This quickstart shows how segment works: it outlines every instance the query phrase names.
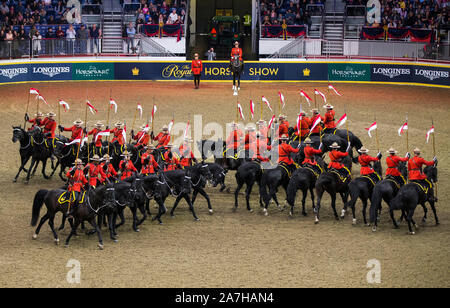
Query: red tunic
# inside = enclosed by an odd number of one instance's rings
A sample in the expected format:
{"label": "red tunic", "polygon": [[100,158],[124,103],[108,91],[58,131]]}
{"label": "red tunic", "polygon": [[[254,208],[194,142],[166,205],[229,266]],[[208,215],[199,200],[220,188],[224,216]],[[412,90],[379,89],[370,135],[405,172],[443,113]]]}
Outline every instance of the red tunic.
{"label": "red tunic", "polygon": [[[113,177],[117,177],[117,175],[118,175],[116,171],[111,163],[110,162],[107,166],[107,170],[103,172],[104,177],[102,177],[101,181],[104,182],[107,180],[105,179],[109,179]],[[102,171],[105,164],[106,163],[101,163],[100,165],[102,169]]]}
{"label": "red tunic", "polygon": [[203,67],[202,61],[200,60],[193,60],[191,64],[191,70],[194,75],[200,75],[202,71]]}
{"label": "red tunic", "polygon": [[348,154],[347,152],[341,152],[336,150],[332,150],[329,154],[330,159],[331,161],[328,167],[329,169],[332,168],[337,169],[341,169],[345,166],[341,163],[342,158],[343,158],[349,155]]}
{"label": "red tunic", "polygon": [[169,151],[166,151],[164,154],[164,159],[166,163],[166,165],[164,169],[164,171],[169,171],[178,169],[179,161],[173,154],[171,159],[169,156]]}
{"label": "red tunic", "polygon": [[158,142],[157,146],[156,147],[157,149],[166,146],[170,141],[170,134],[166,134],[162,132],[160,132],[153,140]]}
{"label": "red tunic", "polygon": [[106,175],[103,170],[101,166],[90,163],[85,167],[89,168],[88,172],[89,176],[89,185],[96,187],[98,185],[99,181],[103,183],[102,179],[106,178]]}
{"label": "red tunic", "polygon": [[64,131],[70,131],[72,132],[71,139],[70,137],[69,141],[72,141],[81,137],[83,133],[83,129],[81,127],[71,126],[73,127],[65,128],[64,127]]}
{"label": "red tunic", "polygon": [[231,149],[232,148],[235,150],[237,150],[241,145],[242,140],[244,136],[243,132],[241,130],[237,129],[232,131],[226,141],[227,147],[227,149]]}
{"label": "red tunic", "polygon": [[245,150],[252,150],[254,153],[256,149],[256,142],[255,144],[256,138],[256,132],[252,131],[253,132],[248,132],[245,136],[244,142],[244,146]]}
{"label": "red tunic", "polygon": [[29,130],[32,130],[37,124],[37,126],[41,126],[42,124],[42,122],[43,120],[39,118],[35,118],[33,119],[29,119],[28,122],[33,124]]}
{"label": "red tunic", "polygon": [[[95,139],[97,135],[100,131],[99,129],[95,128],[88,132],[88,135],[93,135],[93,140],[95,141]],[[100,136],[96,139],[98,140],[95,142],[95,147],[101,147],[102,145],[102,136]]]}
{"label": "red tunic", "polygon": [[409,160],[408,162],[409,180],[420,180],[427,179],[427,177],[422,171],[422,167],[423,165],[430,166],[434,165],[434,161],[427,161],[425,160],[421,157],[414,157],[410,159]]}
{"label": "red tunic", "polygon": [[87,184],[88,182],[83,172],[84,171],[80,169],[76,169],[73,176],[70,174],[73,169],[73,168],[68,171],[66,175],[69,180],[69,184],[68,191],[73,192],[71,191],[77,192],[81,192],[83,185]]}
{"label": "red tunic", "polygon": [[310,146],[306,146],[304,149],[305,158],[303,162],[303,164],[317,165],[317,163],[314,158],[314,155],[321,154],[322,152],[322,150],[317,150]]}
{"label": "red tunic", "polygon": [[288,130],[289,126],[288,122],[284,121],[282,121],[279,126],[279,135],[280,137],[285,134],[288,135]]}
{"label": "red tunic", "polygon": [[375,172],[371,166],[370,167],[370,162],[378,161],[379,159],[376,157],[372,157],[366,154],[361,154],[358,158],[358,160],[361,166],[360,173],[360,175],[369,175]]}
{"label": "red tunic", "polygon": [[233,56],[238,55],[240,60],[242,61],[243,60],[242,55],[242,49],[240,48],[232,48],[231,55],[231,59],[233,59]]}
{"label": "red tunic", "polygon": [[181,155],[180,160],[180,165],[184,167],[192,166],[192,160],[194,159],[194,155],[189,146],[182,145],[179,147],[179,151]]}
{"label": "red tunic", "polygon": [[330,110],[326,112],[324,118],[324,124],[325,128],[332,129],[333,129],[336,127],[335,120],[335,112],[334,110]]}
{"label": "red tunic", "polygon": [[[134,172],[138,172],[134,165],[132,161],[127,161],[126,163],[123,159],[119,164],[119,170],[122,170],[121,180],[123,180],[127,178],[132,176]],[[125,166],[123,165],[126,164]]]}
{"label": "red tunic", "polygon": [[265,156],[265,153],[267,150],[271,150],[271,146],[268,146],[266,141],[265,141],[260,138],[258,139],[256,139],[255,146],[255,150],[253,153],[253,159],[258,159],[261,161],[265,162],[269,161],[269,158]]}
{"label": "red tunic", "polygon": [[55,132],[57,125],[55,120],[53,119],[45,118],[43,122],[40,124],[44,126],[44,134],[48,133],[52,133],[51,134],[49,138],[54,138],[55,136]]}
{"label": "red tunic", "polygon": [[[158,164],[155,159],[153,155],[154,154],[144,153],[142,156],[141,161],[142,165],[141,172],[143,174],[148,174],[155,173],[155,169],[156,171],[158,168]],[[148,157],[149,159],[149,161],[146,165],[145,161]]]}
{"label": "red tunic", "polygon": [[114,135],[114,137],[111,141],[111,143],[118,141],[119,144],[122,145],[125,143],[123,137],[123,129],[115,128],[109,132]]}
{"label": "red tunic", "polygon": [[[308,135],[311,123],[310,124],[310,119],[306,117],[302,117],[301,124],[301,137],[304,137]],[[298,129],[299,129],[297,125],[294,127],[295,135],[299,136],[298,135]]]}
{"label": "red tunic", "polygon": [[290,145],[286,143],[283,143],[279,145],[279,156],[278,163],[286,163],[284,164],[290,165],[294,163],[290,156],[291,153],[298,153],[299,151],[299,149],[295,149]]}
{"label": "red tunic", "polygon": [[387,175],[396,176],[401,176],[401,173],[399,172],[398,167],[399,162],[404,162],[408,161],[408,157],[401,158],[398,156],[395,155],[391,155],[386,158],[386,163],[388,167],[386,171],[386,177]]}

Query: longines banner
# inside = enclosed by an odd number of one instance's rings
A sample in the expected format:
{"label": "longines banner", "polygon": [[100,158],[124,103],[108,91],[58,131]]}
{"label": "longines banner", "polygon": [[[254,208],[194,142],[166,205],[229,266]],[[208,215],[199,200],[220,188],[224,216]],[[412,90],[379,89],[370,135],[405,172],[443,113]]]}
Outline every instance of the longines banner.
{"label": "longines banner", "polygon": [[[442,66],[408,64],[382,63],[367,64],[363,63],[312,63],[306,61],[302,62],[246,62],[244,66],[244,73],[240,79],[254,81],[342,81],[362,81],[407,83],[439,85],[450,86],[450,67]],[[193,78],[190,68],[190,62],[168,62],[116,62],[48,63],[0,64],[0,83],[9,83],[33,81],[90,80],[189,80]],[[232,75],[228,63],[219,61],[215,62],[204,62],[204,68],[202,74],[202,80],[209,81],[219,81],[232,80]]]}

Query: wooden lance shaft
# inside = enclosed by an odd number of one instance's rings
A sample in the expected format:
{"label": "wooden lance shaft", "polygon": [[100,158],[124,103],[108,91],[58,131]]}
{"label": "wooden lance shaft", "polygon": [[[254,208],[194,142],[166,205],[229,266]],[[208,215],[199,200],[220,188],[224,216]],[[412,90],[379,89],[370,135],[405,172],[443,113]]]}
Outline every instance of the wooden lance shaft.
{"label": "wooden lance shaft", "polygon": [[345,115],[346,113],[347,119],[345,123],[346,125],[347,139],[347,145],[350,141],[349,140],[349,134],[348,121],[348,117],[346,109],[346,107],[345,105],[344,111]]}
{"label": "wooden lance shaft", "polygon": [[[435,138],[435,134],[433,131],[432,135],[433,151],[433,157],[436,157],[436,153]],[[437,200],[438,194],[438,186],[437,182],[434,183],[435,187],[435,194]],[[432,127],[434,127],[434,122],[432,117]]]}
{"label": "wooden lance shaft", "polygon": [[409,132],[408,134],[409,130],[408,115],[408,113],[406,117],[406,122],[408,126],[408,129],[406,131],[406,153],[410,152],[409,151]]}
{"label": "wooden lance shaft", "polygon": [[[30,97],[30,93],[29,91],[28,96],[26,111],[26,114],[28,114],[29,109]],[[24,131],[26,128],[27,121],[25,118],[24,121]]]}
{"label": "wooden lance shaft", "polygon": [[[378,126],[375,131],[376,131],[376,137],[377,149],[379,153],[380,151],[380,146],[378,134]],[[375,123],[376,121],[376,116],[375,118]]]}

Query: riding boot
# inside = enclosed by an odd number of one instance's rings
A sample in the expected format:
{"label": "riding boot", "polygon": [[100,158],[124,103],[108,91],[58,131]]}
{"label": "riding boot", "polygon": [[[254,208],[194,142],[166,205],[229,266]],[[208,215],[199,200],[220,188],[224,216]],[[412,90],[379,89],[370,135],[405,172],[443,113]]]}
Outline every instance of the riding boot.
{"label": "riding boot", "polygon": [[73,192],[73,193],[75,196],[74,200],[70,199],[71,200],[69,206],[69,208],[66,214],[66,215],[68,218],[72,218],[72,216],[75,210],[75,208],[78,204],[79,200],[80,192]]}

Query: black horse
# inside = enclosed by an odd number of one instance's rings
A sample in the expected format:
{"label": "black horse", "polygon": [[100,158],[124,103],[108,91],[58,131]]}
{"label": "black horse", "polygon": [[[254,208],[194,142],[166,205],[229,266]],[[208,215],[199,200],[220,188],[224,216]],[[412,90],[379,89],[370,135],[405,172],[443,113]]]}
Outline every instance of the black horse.
{"label": "black horse", "polygon": [[77,155],[77,145],[72,145],[66,146],[64,140],[59,139],[54,141],[54,148],[53,152],[58,161],[57,162],[51,174],[52,176],[60,165],[59,177],[64,181],[68,180],[65,177],[65,172],[66,168],[70,168],[72,167]]}
{"label": "black horse", "polygon": [[[236,94],[239,89],[240,91],[240,81],[244,66],[238,55],[234,55],[230,62],[230,69],[233,75],[233,90],[234,90]],[[236,80],[237,82],[237,88],[236,85]]]}
{"label": "black horse", "polygon": [[[210,182],[212,186],[212,187],[216,187],[220,184],[220,192],[224,191],[226,188],[225,180],[226,176],[228,170],[224,169],[223,167],[216,163],[206,163],[212,175]],[[229,188],[227,190],[229,193]]]}
{"label": "black horse", "polygon": [[341,218],[344,218],[348,207],[350,206],[352,210],[352,215],[353,217],[352,222],[355,226],[357,220],[355,214],[355,205],[359,197],[362,202],[363,206],[362,212],[363,216],[364,224],[368,226],[366,215],[368,200],[371,200],[373,191],[377,183],[381,181],[382,171],[381,161],[375,161],[373,164],[373,168],[375,172],[379,175],[379,178],[375,176],[361,176],[356,178],[349,183],[349,189],[350,201],[344,204],[344,207],[341,214]]}
{"label": "black horse", "polygon": [[[406,184],[406,180],[408,173],[406,163],[400,161],[397,167],[401,174],[403,178],[398,179],[388,176],[384,179],[376,184],[372,194],[370,210],[370,223],[373,224],[372,230],[375,232],[377,230],[379,217],[381,210],[381,205],[383,200],[389,205],[391,201],[397,194],[402,186]],[[392,215],[391,218],[395,227],[398,228],[397,223]],[[394,213],[390,211],[390,214]]]}
{"label": "black horse", "polygon": [[[25,183],[28,184],[31,174],[33,167],[36,168],[40,161],[42,164],[42,173],[45,179],[49,179],[50,177],[46,175],[45,171],[46,167],[47,161],[52,155],[52,148],[53,146],[50,141],[46,139],[43,133],[41,128],[35,125],[35,128],[30,132],[32,140],[32,147],[31,164],[26,177]],[[52,168],[54,168],[53,161],[52,162]]]}
{"label": "black horse", "polygon": [[[406,214],[406,219],[408,223],[409,234],[413,235],[416,233],[411,229],[413,224],[417,230],[418,226],[413,219],[414,212],[418,204],[421,204],[424,210],[424,216],[422,221],[426,223],[427,215],[427,209],[425,204],[427,201],[430,205],[434,215],[436,225],[439,225],[439,221],[437,215],[435,205],[436,200],[434,195],[434,191],[433,187],[427,189],[426,187],[415,182],[411,182],[401,187],[397,195],[392,200],[390,203],[391,218],[393,216],[392,212],[395,210],[400,210]],[[428,166],[424,168],[424,173],[431,182],[436,183],[437,181],[437,166]],[[394,227],[398,228],[393,217]]]}
{"label": "black horse", "polygon": [[[86,193],[84,197],[80,198],[80,202],[73,211],[74,222],[72,226],[71,232],[67,238],[65,244],[67,247],[72,236],[75,235],[78,227],[83,221],[88,221],[96,231],[98,236],[99,242],[98,247],[103,250],[103,242],[100,229],[96,223],[95,218],[98,212],[105,207],[113,207],[116,203],[114,190],[108,189],[108,186],[101,186],[95,189],[89,189]],[[68,201],[61,203],[58,201],[65,192],[67,196],[68,192],[62,189],[57,189],[49,191],[44,189],[38,191],[34,198],[32,212],[31,226],[36,226],[42,206],[45,202],[47,209],[47,213],[42,217],[36,230],[32,238],[36,240],[43,224],[48,220],[49,225],[53,233],[55,243],[59,245],[59,238],[54,227],[54,219],[57,212],[67,213],[70,202]]]}
{"label": "black horse", "polygon": [[297,191],[301,190],[303,194],[302,201],[302,215],[307,216],[305,208],[306,201],[308,190],[310,191],[312,203],[312,208],[315,209],[315,199],[314,190],[316,182],[320,175],[326,168],[323,160],[320,156],[316,155],[315,159],[319,166],[314,166],[306,165],[294,171],[288,185],[287,192],[287,201],[291,208],[289,214],[291,216],[293,216],[295,202]]}
{"label": "black horse", "polygon": [[[340,174],[336,170],[330,169],[325,172],[321,174],[316,182],[315,188],[317,197],[317,202],[316,206],[314,210],[315,214],[315,223],[318,224],[319,222],[319,214],[320,210],[321,202],[324,192],[328,192],[331,197],[331,205],[334,212],[335,219],[339,221],[339,217],[336,211],[336,194],[339,193],[340,194],[344,204],[347,202],[348,196],[348,185],[351,179],[350,178],[342,179]],[[351,167],[352,163],[350,155],[347,155],[342,161],[343,165],[349,170],[351,171]]]}
{"label": "black horse", "polygon": [[29,160],[32,154],[31,136],[20,126],[13,126],[13,133],[12,142],[16,142],[19,141],[20,145],[19,151],[21,162],[18,172],[15,177],[13,181],[13,182],[17,182],[18,177],[22,170],[26,172],[28,172],[28,171],[25,167],[25,166]]}
{"label": "black horse", "polygon": [[240,166],[235,174],[237,185],[235,192],[235,204],[233,209],[235,212],[238,207],[238,196],[240,191],[245,183],[246,187],[246,192],[245,190],[247,210],[252,213],[253,211],[250,206],[250,196],[254,184],[257,183],[260,193],[260,199],[259,197],[260,206],[263,207],[261,189],[261,180],[263,172],[263,168],[259,162],[253,161],[251,162],[246,162]]}

